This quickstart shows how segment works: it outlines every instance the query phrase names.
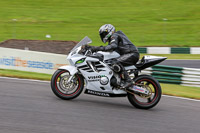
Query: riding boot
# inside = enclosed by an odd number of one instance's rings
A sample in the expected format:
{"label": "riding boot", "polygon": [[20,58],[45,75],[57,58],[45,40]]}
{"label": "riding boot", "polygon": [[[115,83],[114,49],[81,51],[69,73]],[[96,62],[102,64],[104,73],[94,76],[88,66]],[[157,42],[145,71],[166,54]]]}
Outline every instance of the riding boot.
{"label": "riding boot", "polygon": [[124,82],[121,87],[123,88],[127,88],[133,85],[133,81],[129,76],[126,70],[122,71],[122,76],[124,80]]}
{"label": "riding boot", "polygon": [[113,61],[111,62],[113,70],[118,73],[118,71],[121,75],[121,77],[124,82],[122,82],[120,86],[122,87],[120,88],[125,88],[123,89],[130,87],[132,84],[133,86],[133,80],[131,80],[131,79],[128,74],[128,73],[125,69],[123,65],[119,62],[115,60],[111,60]]}

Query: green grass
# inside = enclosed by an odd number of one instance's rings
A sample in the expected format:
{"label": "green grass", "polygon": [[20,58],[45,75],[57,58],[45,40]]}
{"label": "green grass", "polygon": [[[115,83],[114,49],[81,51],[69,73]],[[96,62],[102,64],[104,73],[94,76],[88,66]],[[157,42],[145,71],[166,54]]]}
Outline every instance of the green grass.
{"label": "green grass", "polygon": [[[161,84],[163,94],[171,95],[175,96],[188,97],[186,98],[200,99],[200,88],[196,87],[188,87],[179,85],[167,84]],[[50,80],[52,75],[47,74],[37,73],[21,71],[14,70],[0,69],[0,76],[13,77],[22,78],[33,79],[46,80]]]}
{"label": "green grass", "polygon": [[16,70],[0,69],[0,76],[11,77],[21,78],[30,79],[46,80],[50,80],[52,75],[48,74],[38,73],[32,72],[20,71]]}
{"label": "green grass", "polygon": [[161,84],[162,89],[163,93],[163,94],[177,96],[183,97],[196,99],[200,99],[200,88],[198,87],[191,87],[178,85],[170,84]]}
{"label": "green grass", "polygon": [[[78,41],[86,35],[92,39],[95,45],[102,45],[98,34],[98,30],[101,25],[108,23],[115,25],[116,29],[124,31],[124,32],[136,46],[200,46],[200,34],[199,30],[200,26],[200,19],[199,15],[200,11],[200,0],[144,0],[86,0],[12,0],[12,1],[6,0],[0,0],[0,42],[11,38],[22,39],[45,40],[45,35],[49,33],[52,37],[51,40],[73,40]],[[167,17],[166,21],[162,20]],[[17,19],[17,21],[13,21],[13,19]]]}

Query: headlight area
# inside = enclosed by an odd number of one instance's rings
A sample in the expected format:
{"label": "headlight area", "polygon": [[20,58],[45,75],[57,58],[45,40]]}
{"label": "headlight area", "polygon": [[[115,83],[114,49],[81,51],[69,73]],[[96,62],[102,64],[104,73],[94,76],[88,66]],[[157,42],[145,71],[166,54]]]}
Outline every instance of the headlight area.
{"label": "headlight area", "polygon": [[70,65],[75,66],[75,65],[71,59],[68,59],[68,60],[70,64]]}

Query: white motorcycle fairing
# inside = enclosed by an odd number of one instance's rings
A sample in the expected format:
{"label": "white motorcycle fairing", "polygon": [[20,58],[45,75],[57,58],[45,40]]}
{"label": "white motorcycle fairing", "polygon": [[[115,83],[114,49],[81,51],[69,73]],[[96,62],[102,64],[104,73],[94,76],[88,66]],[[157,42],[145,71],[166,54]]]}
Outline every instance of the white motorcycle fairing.
{"label": "white motorcycle fairing", "polygon": [[[58,69],[60,69],[69,71],[70,75],[71,75],[69,79],[68,80],[68,84],[76,72],[84,77],[85,85],[84,84],[85,93],[96,95],[109,97],[113,97],[118,96],[116,97],[122,96],[126,96],[127,94],[128,93],[124,90],[115,87],[110,84],[112,84],[111,79],[113,82],[113,77],[116,84],[121,83],[121,78],[119,77],[120,75],[115,73],[111,68],[109,61],[120,56],[117,52],[104,52],[100,51],[96,53],[92,53],[92,52],[88,50],[83,53],[85,54],[82,54],[82,49],[81,47],[87,44],[93,42],[87,37],[86,37],[78,43],[71,51],[68,56],[67,59],[69,61],[70,65],[66,66],[63,66]],[[164,57],[163,59],[152,57],[144,57],[143,62],[136,67],[137,64],[135,65],[125,67],[125,70],[129,70],[133,71],[139,69],[137,70],[141,70],[148,66],[151,66],[152,63],[156,64],[161,61],[165,59]]]}
{"label": "white motorcycle fairing", "polygon": [[[76,45],[71,51],[67,57],[68,62],[69,60],[70,65],[63,66],[58,69],[60,69],[69,71],[70,75],[71,75],[68,81],[69,82],[76,73],[77,73],[83,76],[85,80],[85,84],[84,89],[85,89],[85,93],[95,95],[110,97],[119,96],[126,96],[127,92],[123,90],[112,87],[110,82],[112,77],[114,73],[113,70],[111,70],[109,65],[104,62],[106,60],[119,57],[119,54],[115,52],[101,52],[103,51],[96,52],[103,55],[104,56],[104,60],[100,61],[100,59],[91,56],[80,54],[81,46],[82,46],[91,42],[89,38],[87,37],[86,37]],[[114,74],[116,75],[114,76],[120,76],[118,75]]]}
{"label": "white motorcycle fairing", "polygon": [[68,65],[62,66],[57,69],[63,70],[67,70],[70,74],[72,76],[78,72],[77,68],[73,66]]}
{"label": "white motorcycle fairing", "polygon": [[151,76],[147,75],[139,75],[139,71],[140,72],[146,68],[150,67],[163,61],[167,58],[166,57],[144,56],[137,64],[129,66],[125,66],[125,70],[127,70],[128,74],[133,76],[132,78],[135,83],[134,85],[128,88],[121,88],[121,86],[124,82],[122,76],[113,66],[114,59],[118,58],[120,55],[116,52],[101,52],[103,51],[95,52],[91,52],[91,47],[87,45],[93,41],[87,37],[83,38],[70,52],[67,57],[67,59],[70,65],[63,66],[58,69],[53,75],[51,81],[51,86],[53,93],[57,96],[62,99],[67,100],[73,99],[77,97],[81,94],[84,89],[86,94],[108,97],[121,97],[126,96],[131,104],[137,108],[148,109],[154,107],[159,101],[161,97],[161,88],[159,83],[156,79]]}
{"label": "white motorcycle fairing", "polygon": [[94,58],[86,58],[85,62],[83,63],[79,66],[78,67],[77,65],[78,69],[85,79],[86,85],[85,87],[86,89],[85,93],[96,95],[104,96],[113,97],[116,95],[125,95],[128,93],[123,90],[117,89],[111,86],[110,82],[112,77],[114,73],[113,72],[108,65],[105,64],[105,63],[98,60]]}

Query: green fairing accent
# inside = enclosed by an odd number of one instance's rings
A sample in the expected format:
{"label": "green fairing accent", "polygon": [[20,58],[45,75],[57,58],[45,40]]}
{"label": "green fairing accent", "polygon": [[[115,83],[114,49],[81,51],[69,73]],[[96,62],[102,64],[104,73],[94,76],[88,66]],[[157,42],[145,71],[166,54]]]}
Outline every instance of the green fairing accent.
{"label": "green fairing accent", "polygon": [[82,60],[79,60],[75,63],[77,64],[82,63],[86,60],[85,59],[81,59]]}

